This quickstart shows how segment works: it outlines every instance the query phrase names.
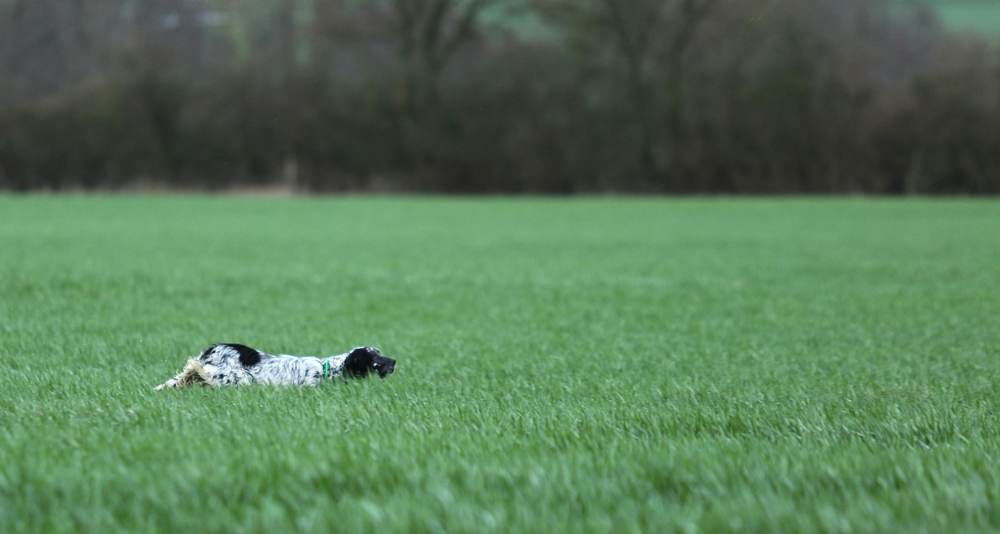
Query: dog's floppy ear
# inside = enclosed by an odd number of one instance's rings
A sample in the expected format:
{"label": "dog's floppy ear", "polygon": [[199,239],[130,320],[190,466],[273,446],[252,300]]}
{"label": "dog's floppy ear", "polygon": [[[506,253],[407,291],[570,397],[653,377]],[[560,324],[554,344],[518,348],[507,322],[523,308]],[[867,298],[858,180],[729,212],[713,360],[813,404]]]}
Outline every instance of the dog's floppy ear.
{"label": "dog's floppy ear", "polygon": [[375,355],[371,349],[367,347],[359,347],[354,349],[349,353],[344,362],[343,367],[345,375],[355,377],[363,377],[367,375],[371,369],[374,362]]}

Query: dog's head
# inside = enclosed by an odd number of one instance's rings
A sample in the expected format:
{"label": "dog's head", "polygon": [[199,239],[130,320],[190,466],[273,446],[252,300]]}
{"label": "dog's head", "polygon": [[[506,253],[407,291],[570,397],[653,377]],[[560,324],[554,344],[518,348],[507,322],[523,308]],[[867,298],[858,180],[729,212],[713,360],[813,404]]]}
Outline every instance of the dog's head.
{"label": "dog's head", "polygon": [[381,379],[394,372],[395,360],[384,356],[379,349],[372,347],[358,347],[351,350],[344,362],[344,375],[348,377],[364,377],[371,373],[377,373]]}

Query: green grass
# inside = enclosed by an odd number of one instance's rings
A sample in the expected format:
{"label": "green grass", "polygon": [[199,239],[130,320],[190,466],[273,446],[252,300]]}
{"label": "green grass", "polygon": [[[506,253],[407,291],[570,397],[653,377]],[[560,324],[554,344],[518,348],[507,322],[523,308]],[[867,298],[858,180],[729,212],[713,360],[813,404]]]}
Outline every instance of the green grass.
{"label": "green grass", "polygon": [[[943,22],[949,27],[960,30],[970,30],[993,35],[1000,34],[1000,0],[930,0],[929,4],[934,7]],[[903,0],[903,1],[912,3],[912,0]]]}
{"label": "green grass", "polygon": [[[1000,204],[995,201],[867,200],[414,199],[376,198],[313,199],[0,196],[0,532],[209,529],[503,532],[796,530],[941,532],[1000,528]],[[218,340],[241,341],[282,353],[335,353],[357,344],[378,344],[400,361],[394,377],[301,390],[265,387],[156,393],[151,388],[180,369],[186,357]]]}

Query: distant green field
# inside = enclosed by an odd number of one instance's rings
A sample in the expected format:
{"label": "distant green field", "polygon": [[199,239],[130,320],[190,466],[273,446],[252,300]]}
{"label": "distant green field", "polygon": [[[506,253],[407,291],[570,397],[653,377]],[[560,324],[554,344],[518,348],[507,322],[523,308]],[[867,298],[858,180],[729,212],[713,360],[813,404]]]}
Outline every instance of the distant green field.
{"label": "distant green field", "polygon": [[[293,199],[184,197],[39,197],[0,198],[0,532],[143,530],[556,532],[560,531],[983,531],[1000,526],[1000,202],[967,200],[427,199],[391,198]],[[219,340],[242,341],[276,352],[331,354],[358,344],[377,344],[400,361],[394,376],[310,389],[257,388],[152,392],[152,387],[177,371],[187,357]]]}
{"label": "distant green field", "polygon": [[1000,34],[1000,0],[932,0],[928,2],[935,7],[945,24],[956,29],[970,30],[993,34]]}

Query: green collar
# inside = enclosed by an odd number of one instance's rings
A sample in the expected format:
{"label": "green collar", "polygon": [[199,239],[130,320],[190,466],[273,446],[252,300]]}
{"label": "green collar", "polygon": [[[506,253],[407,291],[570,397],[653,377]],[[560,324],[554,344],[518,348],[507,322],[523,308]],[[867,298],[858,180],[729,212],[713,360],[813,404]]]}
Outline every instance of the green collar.
{"label": "green collar", "polygon": [[331,371],[331,366],[329,361],[328,359],[323,361],[323,378],[326,379],[330,379],[332,378]]}

